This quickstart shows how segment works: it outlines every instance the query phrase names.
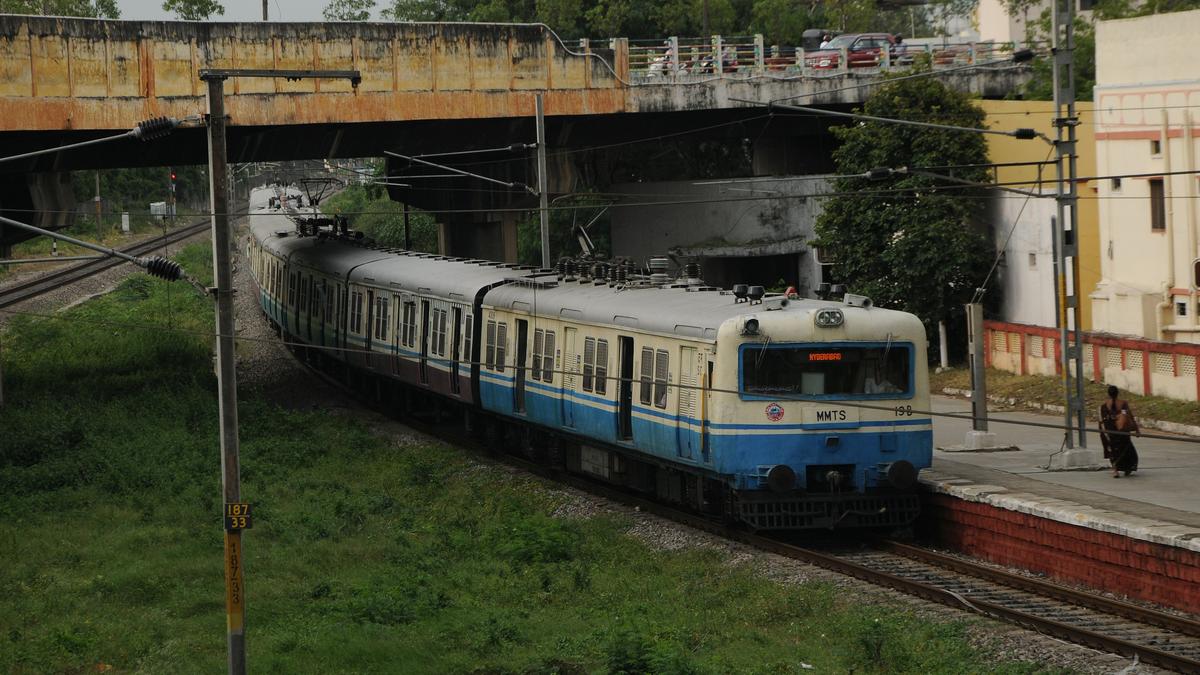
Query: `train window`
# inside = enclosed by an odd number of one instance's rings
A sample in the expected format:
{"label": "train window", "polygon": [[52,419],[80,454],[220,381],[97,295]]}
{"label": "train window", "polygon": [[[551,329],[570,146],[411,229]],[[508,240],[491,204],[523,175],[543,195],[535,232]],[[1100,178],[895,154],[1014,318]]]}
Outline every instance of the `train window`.
{"label": "train window", "polygon": [[435,355],[445,356],[446,334],[446,323],[447,313],[445,309],[434,309],[432,313],[433,315],[433,322],[432,349]]}
{"label": "train window", "polygon": [[308,296],[309,282],[308,278],[302,276],[300,277],[299,286],[298,311],[302,313],[307,311],[308,304]]}
{"label": "train window", "polygon": [[351,292],[350,317],[350,331],[357,334],[362,332],[362,302],[363,294],[358,291]]}
{"label": "train window", "polygon": [[889,398],[906,397],[911,394],[911,345],[889,343],[876,346],[853,346],[847,345],[798,347],[774,345],[769,346],[743,345],[741,352],[741,366],[743,382],[743,394],[768,396],[795,395],[806,397],[837,397],[864,396],[872,398]]}
{"label": "train window", "polygon": [[466,315],[463,342],[464,346],[463,359],[470,365],[473,361],[473,355],[471,350],[472,344],[472,337],[473,317],[470,315]]}
{"label": "train window", "polygon": [[310,277],[310,315],[317,318],[324,297],[319,293],[320,287],[315,277]]}
{"label": "train window", "polygon": [[287,300],[290,305],[295,306],[297,299],[297,291],[298,275],[295,271],[289,274],[288,281],[288,296]]}
{"label": "train window", "polygon": [[497,371],[504,374],[506,365],[506,342],[507,324],[504,322],[499,322],[497,325],[496,359]]}
{"label": "train window", "polygon": [[654,384],[654,406],[665,409],[667,405],[668,391],[669,353],[665,350],[658,350],[656,353],[655,363]]}
{"label": "train window", "polygon": [[386,341],[388,337],[387,331],[388,325],[389,299],[385,296],[381,296],[376,299],[375,326],[374,335],[376,339]]}
{"label": "train window", "polygon": [[488,320],[486,330],[486,345],[485,366],[490,369],[495,369],[495,350],[496,328],[496,322]]}
{"label": "train window", "polygon": [[407,347],[415,347],[416,323],[416,302],[405,302],[403,311],[402,342]]}
{"label": "train window", "polygon": [[608,345],[608,340],[597,340],[595,366],[595,393],[599,395],[606,395],[607,379]]}
{"label": "train window", "polygon": [[555,357],[555,333],[552,331],[545,331],[544,350],[542,364],[542,381],[548,384],[552,384],[554,379]]}
{"label": "train window", "polygon": [[331,322],[335,314],[335,301],[335,294],[329,290],[328,284],[323,284],[322,290],[322,294],[324,298],[324,321],[327,323]]}
{"label": "train window", "polygon": [[545,331],[541,329],[536,329],[534,333],[531,376],[533,380],[541,381],[541,374],[540,372],[544,341]]}
{"label": "train window", "polygon": [[584,342],[583,367],[582,387],[585,392],[593,392],[595,362],[595,350],[596,342],[595,338],[587,337]]}
{"label": "train window", "polygon": [[639,400],[642,405],[651,405],[651,396],[654,365],[654,350],[649,347],[643,347],[641,351],[640,388]]}

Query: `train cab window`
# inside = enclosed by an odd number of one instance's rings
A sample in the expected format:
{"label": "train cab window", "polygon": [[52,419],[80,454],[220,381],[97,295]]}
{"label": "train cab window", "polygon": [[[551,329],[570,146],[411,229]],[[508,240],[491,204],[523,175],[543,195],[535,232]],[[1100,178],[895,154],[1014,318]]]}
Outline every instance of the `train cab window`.
{"label": "train cab window", "polygon": [[363,296],[362,292],[356,291],[352,291],[350,301],[350,328],[351,332],[358,334],[362,333],[362,306]]}
{"label": "train cab window", "polygon": [[655,357],[654,390],[654,403],[655,407],[666,409],[667,405],[668,391],[669,353],[665,350],[657,350]]}
{"label": "train cab window", "polygon": [[436,308],[432,310],[432,340],[431,347],[434,354],[440,356],[444,356],[446,351],[446,337],[447,311],[444,309]]}
{"label": "train cab window", "polygon": [[386,295],[382,295],[376,298],[376,301],[374,336],[376,340],[386,341],[388,338],[389,299]]}
{"label": "train cab window", "polygon": [[403,308],[402,332],[401,339],[403,345],[410,348],[415,346],[416,326],[416,318],[417,310],[415,302],[405,302]]}
{"label": "train cab window", "polygon": [[772,396],[787,395],[821,398],[891,398],[910,397],[912,390],[911,345],[891,343],[877,346],[853,346],[841,344],[829,346],[743,345],[741,349],[742,395]]}
{"label": "train cab window", "polygon": [[654,367],[654,350],[648,346],[641,349],[640,385],[639,402],[643,405],[651,405],[651,400],[652,386]]}

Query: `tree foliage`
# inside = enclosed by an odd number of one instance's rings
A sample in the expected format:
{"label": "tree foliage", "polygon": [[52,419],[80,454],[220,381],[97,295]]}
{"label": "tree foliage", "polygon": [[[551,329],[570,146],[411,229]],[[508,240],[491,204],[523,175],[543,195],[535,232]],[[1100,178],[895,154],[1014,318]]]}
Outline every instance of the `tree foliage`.
{"label": "tree foliage", "polygon": [[375,5],[375,0],[331,0],[323,11],[323,17],[328,21],[370,21],[371,11]]}
{"label": "tree foliage", "polygon": [[[1200,8],[1200,0],[1148,0],[1136,2],[1132,0],[1096,0],[1090,15],[1076,14],[1074,25],[1075,51],[1073,57],[1075,76],[1076,96],[1077,100],[1092,100],[1096,76],[1095,61],[1095,26],[1097,21],[1118,19],[1191,10]],[[1053,100],[1053,66],[1050,58],[1036,60],[1033,67],[1033,77],[1027,85],[1025,91],[1026,98],[1037,100]],[[1052,34],[1052,11],[1048,8],[1043,10],[1037,19],[1027,23],[1027,40],[1048,43]],[[1006,8],[1011,16],[1026,14],[1040,5],[1036,0],[1006,0]]]}
{"label": "tree foliage", "polygon": [[[815,227],[824,255],[834,261],[833,274],[853,292],[868,295],[879,305],[914,313],[929,325],[946,317],[952,308],[969,301],[988,271],[994,252],[987,232],[975,222],[981,205],[978,191],[965,190],[937,191],[933,187],[947,184],[937,178],[913,174],[872,181],[860,176],[871,168],[928,167],[977,165],[988,161],[983,134],[871,122],[833,129],[842,144],[833,154],[840,176],[834,183],[836,195],[827,201]],[[862,111],[869,115],[983,129],[985,114],[962,93],[953,91],[932,77],[887,83],[868,99]],[[986,168],[954,169],[954,177],[977,182],[988,182]]]}
{"label": "tree foliage", "polygon": [[928,31],[925,8],[885,9],[875,0],[834,0],[800,3],[784,0],[482,0],[385,0],[380,15],[386,20],[413,21],[490,21],[543,22],[564,38],[621,36],[634,39],[661,38],[671,35],[696,36],[703,34],[706,6],[709,33],[729,35],[762,33],[770,44],[798,45],[803,31],[808,28],[834,28],[846,31],[881,31],[909,33],[914,25]]}
{"label": "tree foliage", "polygon": [[0,0],[0,14],[42,15],[53,16],[69,16],[114,19],[120,19],[120,10],[115,0]]}
{"label": "tree foliage", "polygon": [[183,20],[204,21],[209,19],[214,14],[219,16],[224,14],[224,6],[216,0],[164,0],[161,8],[165,11],[175,12],[177,18]]}

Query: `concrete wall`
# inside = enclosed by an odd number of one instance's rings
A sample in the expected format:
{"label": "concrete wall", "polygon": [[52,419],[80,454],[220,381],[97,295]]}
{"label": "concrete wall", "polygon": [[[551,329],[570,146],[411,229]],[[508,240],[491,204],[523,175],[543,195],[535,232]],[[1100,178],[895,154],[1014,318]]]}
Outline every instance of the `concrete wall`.
{"label": "concrete wall", "polygon": [[[642,260],[651,255],[672,254],[681,257],[700,257],[710,269],[724,258],[754,259],[788,255],[796,256],[794,273],[783,279],[803,293],[810,293],[821,275],[809,246],[816,218],[820,211],[820,201],[807,196],[830,190],[828,176],[804,176],[791,178],[768,178],[738,179],[711,184],[695,181],[620,184],[612,186],[612,192],[633,195],[638,202],[745,199],[738,201],[713,201],[705,203],[619,208],[611,213],[613,254]],[[763,195],[781,195],[784,199],[757,199]],[[777,280],[745,280],[771,284]],[[771,268],[769,276],[777,276],[777,269]]]}
{"label": "concrete wall", "polygon": [[1055,326],[1054,293],[1055,284],[1051,219],[1055,214],[1056,205],[1052,196],[1026,199],[1022,196],[1000,191],[989,203],[987,217],[992,226],[996,248],[1006,251],[996,276],[1004,296],[998,317],[1004,321],[1044,326]]}
{"label": "concrete wall", "polygon": [[[1037,166],[1010,166],[998,168],[994,176],[998,182],[1022,189],[1041,191],[1044,197],[1030,199],[1021,212],[1025,198],[1011,193],[999,193],[988,216],[996,233],[998,248],[1020,212],[1004,272],[1005,289],[1014,293],[1006,296],[1003,314],[1006,320],[1049,326],[1055,325],[1053,313],[1053,276],[1046,276],[1052,268],[1051,225],[1050,216],[1055,214],[1053,166],[1044,166],[1039,174]],[[1080,292],[1082,328],[1086,330],[1093,326],[1092,308],[1085,298],[1101,278],[1097,188],[1096,182],[1078,184]],[[1053,103],[1037,101],[984,101],[978,102],[988,115],[987,126],[992,129],[1008,131],[1024,127],[1034,128],[1051,138],[1055,137]],[[1036,163],[1053,158],[1048,146],[1040,140],[1022,140],[991,134],[987,137],[990,160],[996,163]],[[1093,129],[1095,121],[1092,103],[1084,102],[1076,106],[1080,122],[1077,128],[1077,170],[1079,176],[1094,176],[1097,165]],[[1039,253],[1036,270],[1028,265],[1028,252]]]}
{"label": "concrete wall", "polygon": [[[1200,256],[1200,220],[1197,215],[1197,177],[1168,173],[1197,171],[1197,121],[1200,117],[1200,71],[1196,70],[1194,40],[1200,28],[1200,10],[1102,22],[1097,25],[1096,143],[1099,175],[1144,174],[1140,176],[1098,182],[1102,279],[1092,294],[1096,330],[1176,342],[1200,342],[1197,299],[1190,272],[1191,262]],[[1152,228],[1151,180],[1162,181],[1165,228]]]}

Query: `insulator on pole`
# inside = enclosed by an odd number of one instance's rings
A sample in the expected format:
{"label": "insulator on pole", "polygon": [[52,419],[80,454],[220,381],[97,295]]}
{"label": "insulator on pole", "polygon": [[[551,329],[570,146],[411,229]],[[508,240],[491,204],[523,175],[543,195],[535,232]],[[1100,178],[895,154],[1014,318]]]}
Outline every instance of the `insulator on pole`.
{"label": "insulator on pole", "polygon": [[139,122],[133,134],[142,141],[150,141],[167,135],[179,125],[179,121],[175,119],[161,116]]}
{"label": "insulator on pole", "polygon": [[144,261],[145,268],[149,274],[169,281],[175,281],[181,279],[183,275],[182,267],[176,262],[160,256],[155,257]]}

